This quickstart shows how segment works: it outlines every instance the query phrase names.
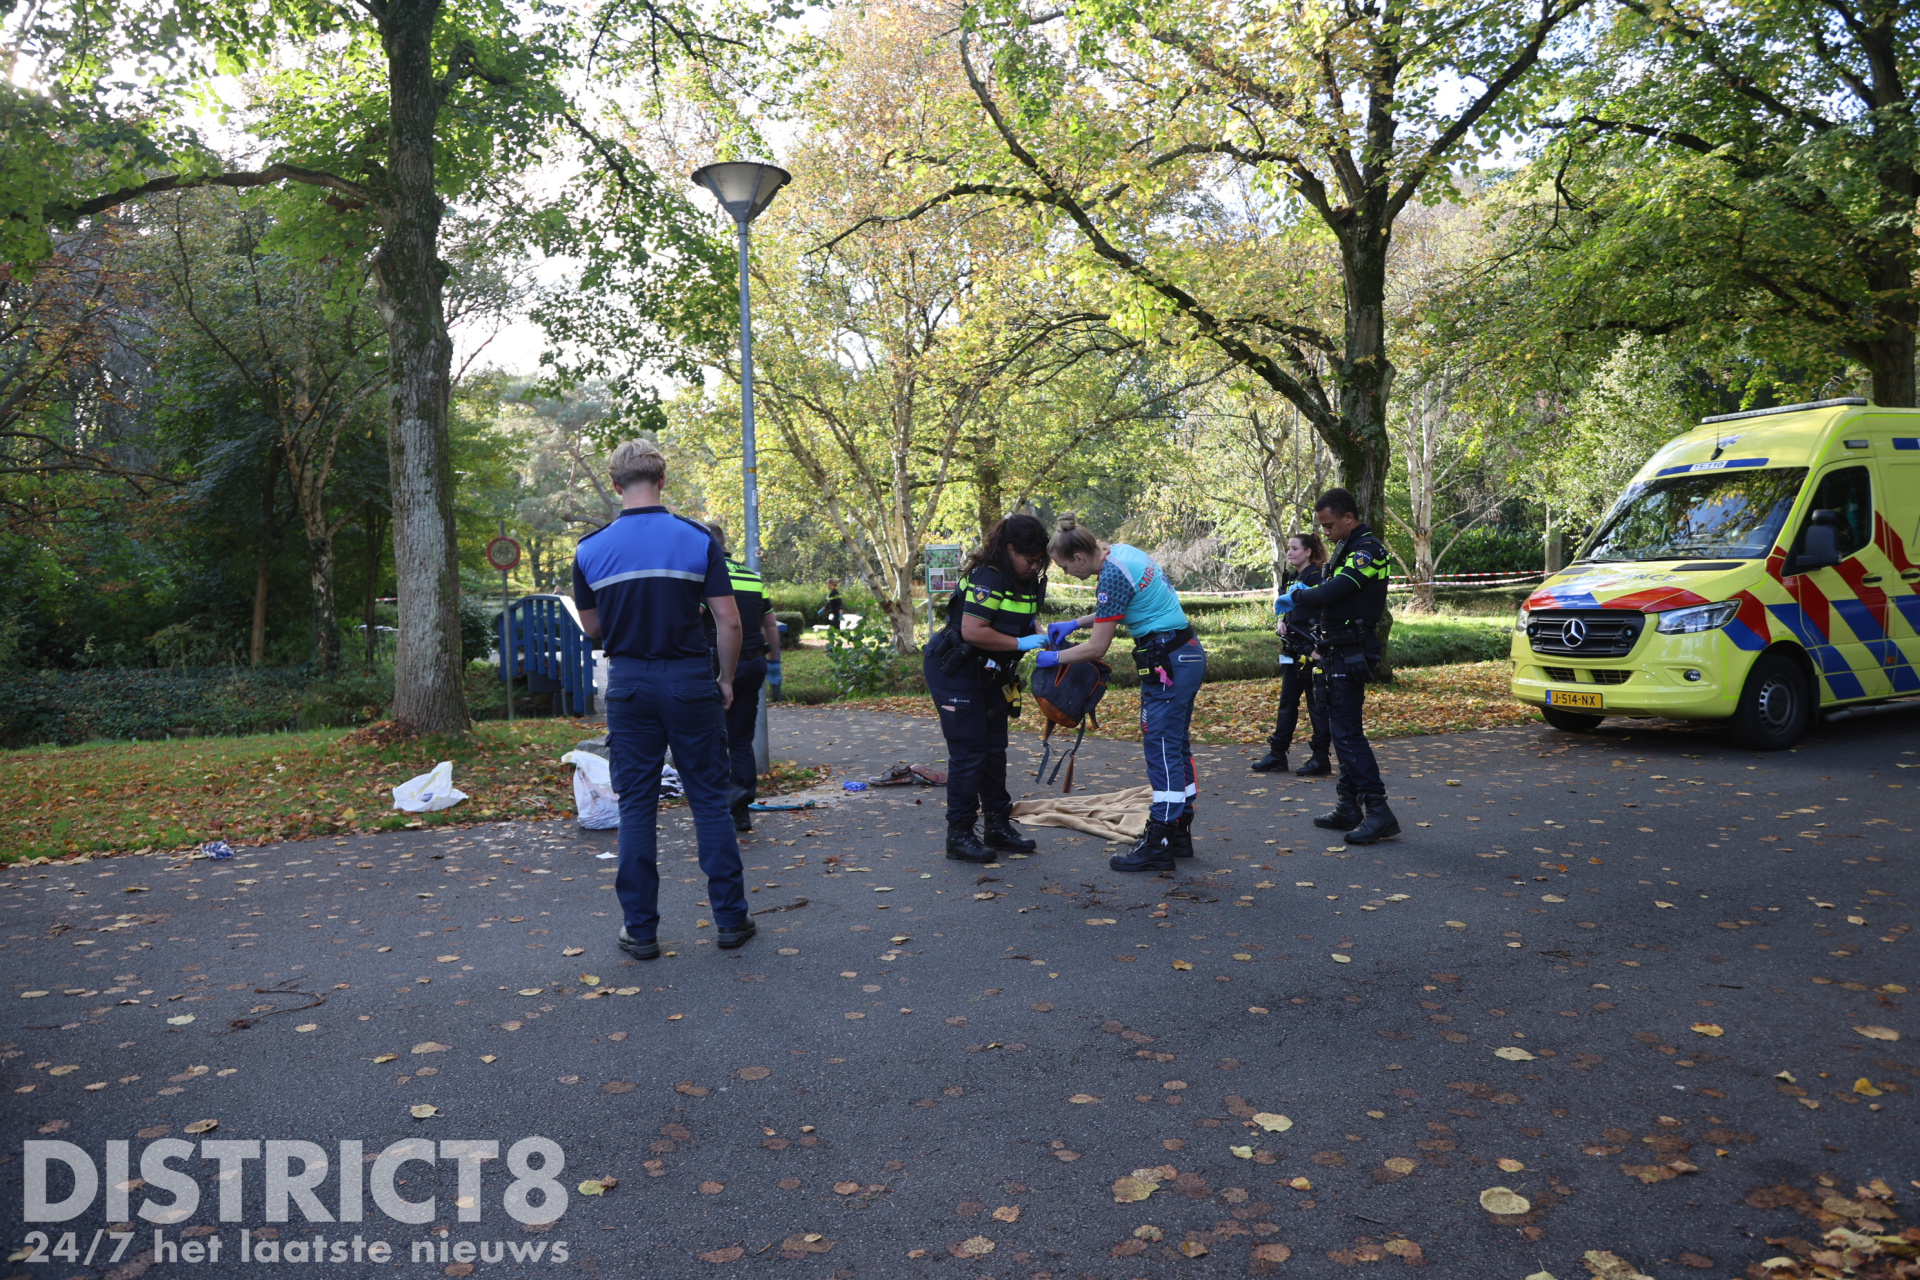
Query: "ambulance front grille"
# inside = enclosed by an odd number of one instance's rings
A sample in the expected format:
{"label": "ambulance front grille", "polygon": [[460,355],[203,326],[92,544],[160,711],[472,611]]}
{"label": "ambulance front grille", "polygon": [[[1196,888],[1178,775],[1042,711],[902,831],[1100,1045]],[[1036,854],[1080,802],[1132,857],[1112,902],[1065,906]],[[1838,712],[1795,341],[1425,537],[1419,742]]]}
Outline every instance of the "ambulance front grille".
{"label": "ambulance front grille", "polygon": [[1596,609],[1592,610],[1539,610],[1530,614],[1526,629],[1533,652],[1545,655],[1585,658],[1621,657],[1631,652],[1645,626],[1644,616],[1638,611]]}

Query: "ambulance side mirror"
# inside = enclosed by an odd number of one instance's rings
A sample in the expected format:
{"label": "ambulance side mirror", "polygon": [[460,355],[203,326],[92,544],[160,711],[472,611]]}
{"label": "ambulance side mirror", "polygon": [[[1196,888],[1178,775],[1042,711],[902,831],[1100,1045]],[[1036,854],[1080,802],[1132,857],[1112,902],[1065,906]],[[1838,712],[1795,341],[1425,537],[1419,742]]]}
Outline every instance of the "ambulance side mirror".
{"label": "ambulance side mirror", "polygon": [[1840,522],[1837,513],[1829,509],[1818,509],[1811,513],[1808,525],[1803,533],[1801,550],[1794,558],[1790,572],[1801,573],[1838,565],[1841,559],[1838,549],[1837,531]]}

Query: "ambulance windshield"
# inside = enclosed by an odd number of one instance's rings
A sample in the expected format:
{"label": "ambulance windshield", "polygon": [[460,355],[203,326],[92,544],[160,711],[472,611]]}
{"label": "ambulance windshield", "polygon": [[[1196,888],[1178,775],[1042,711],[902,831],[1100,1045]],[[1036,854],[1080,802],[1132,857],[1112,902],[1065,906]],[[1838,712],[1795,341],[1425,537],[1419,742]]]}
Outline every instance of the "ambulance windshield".
{"label": "ambulance windshield", "polygon": [[1769,554],[1807,474],[1805,467],[1694,472],[1631,485],[1585,548],[1577,562],[1609,562],[1707,558],[1761,558]]}

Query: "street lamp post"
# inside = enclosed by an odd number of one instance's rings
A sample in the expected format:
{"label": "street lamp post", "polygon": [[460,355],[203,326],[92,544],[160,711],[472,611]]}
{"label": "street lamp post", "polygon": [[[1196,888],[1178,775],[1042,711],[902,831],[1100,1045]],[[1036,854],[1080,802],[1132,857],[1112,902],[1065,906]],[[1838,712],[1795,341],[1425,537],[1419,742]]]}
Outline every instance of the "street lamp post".
{"label": "street lamp post", "polygon": [[[739,269],[740,350],[741,368],[745,564],[757,573],[760,563],[757,458],[754,421],[749,269],[749,226],[791,178],[787,171],[771,164],[744,161],[709,164],[691,174],[694,183],[710,191],[736,223]],[[756,772],[765,773],[769,766],[766,688],[762,686],[756,718],[755,741]]]}

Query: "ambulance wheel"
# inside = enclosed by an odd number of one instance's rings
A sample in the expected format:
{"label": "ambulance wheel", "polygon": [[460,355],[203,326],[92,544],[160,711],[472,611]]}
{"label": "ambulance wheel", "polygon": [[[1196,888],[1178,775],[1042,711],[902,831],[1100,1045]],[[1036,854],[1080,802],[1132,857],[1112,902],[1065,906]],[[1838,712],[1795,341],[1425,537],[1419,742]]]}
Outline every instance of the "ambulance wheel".
{"label": "ambulance wheel", "polygon": [[1560,730],[1572,732],[1591,732],[1601,724],[1604,717],[1600,716],[1570,711],[1550,706],[1542,707],[1542,715],[1550,726]]}
{"label": "ambulance wheel", "polygon": [[1771,751],[1786,749],[1799,740],[1812,721],[1813,701],[1801,668],[1783,653],[1762,654],[1746,679],[1736,711],[1729,721],[1729,733],[1735,744],[1745,749]]}

